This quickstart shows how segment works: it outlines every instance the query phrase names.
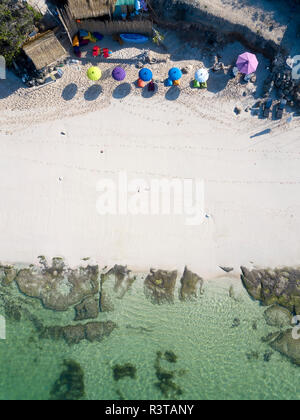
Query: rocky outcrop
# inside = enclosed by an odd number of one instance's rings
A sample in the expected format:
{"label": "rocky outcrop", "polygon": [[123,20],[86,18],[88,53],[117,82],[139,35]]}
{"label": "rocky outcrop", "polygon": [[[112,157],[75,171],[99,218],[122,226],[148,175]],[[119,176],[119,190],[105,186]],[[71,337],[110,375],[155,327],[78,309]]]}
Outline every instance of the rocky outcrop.
{"label": "rocky outcrop", "polygon": [[76,306],[75,307],[76,316],[75,317],[75,321],[79,321],[91,319],[97,319],[99,315],[100,310],[99,309],[99,303],[98,299],[94,297],[84,299],[81,303]]}
{"label": "rocky outcrop", "polygon": [[104,338],[109,336],[117,326],[114,322],[110,321],[104,322],[93,322],[83,325],[84,324],[71,325],[62,327],[60,326],[53,326],[44,328],[40,335],[40,338],[45,339],[51,339],[56,341],[63,339],[70,345],[78,344],[83,340],[87,340],[91,342],[101,342]]}
{"label": "rocky outcrop", "polygon": [[76,269],[71,269],[66,267],[62,259],[56,258],[52,260],[52,265],[48,266],[47,262],[44,258],[40,258],[41,266],[32,266],[29,268],[20,270],[16,279],[19,289],[27,296],[40,299],[46,308],[59,311],[64,311],[80,302],[87,297],[91,296],[99,292],[99,282],[98,278],[99,272],[98,266],[94,266],[80,267]]}
{"label": "rocky outcrop", "polygon": [[293,329],[291,329],[279,334],[275,339],[275,340],[270,343],[270,346],[275,350],[286,356],[294,363],[300,366],[300,339],[294,339],[292,333]]}
{"label": "rocky outcrop", "polygon": [[156,304],[169,303],[173,303],[177,276],[178,275],[177,271],[151,270],[150,274],[146,278],[144,283],[145,289],[145,293],[146,297],[150,298],[152,302]]}
{"label": "rocky outcrop", "polygon": [[4,286],[8,286],[13,283],[17,275],[17,270],[12,266],[0,266],[0,284],[2,284]]}
{"label": "rocky outcrop", "polygon": [[242,274],[241,278],[244,285],[250,295],[255,299],[261,301],[264,305],[268,306],[276,304],[288,309],[291,312],[300,313],[300,269],[287,268],[275,269],[273,270],[269,269],[253,270],[251,271],[244,267],[242,267]]}
{"label": "rocky outcrop", "polygon": [[272,326],[280,328],[291,326],[292,316],[290,312],[285,308],[281,307],[278,305],[273,305],[264,312],[264,316],[267,324],[270,326]]}
{"label": "rocky outcrop", "polygon": [[183,301],[189,300],[197,298],[202,289],[204,283],[203,279],[196,274],[190,271],[189,271],[186,266],[183,275],[181,279],[181,287],[179,293],[179,299]]}
{"label": "rocky outcrop", "polygon": [[136,279],[136,277],[131,275],[131,271],[126,266],[116,265],[106,273],[101,275],[101,291],[105,283],[109,278],[113,277],[115,282],[114,287],[114,291],[118,298],[123,298],[132,285]]}

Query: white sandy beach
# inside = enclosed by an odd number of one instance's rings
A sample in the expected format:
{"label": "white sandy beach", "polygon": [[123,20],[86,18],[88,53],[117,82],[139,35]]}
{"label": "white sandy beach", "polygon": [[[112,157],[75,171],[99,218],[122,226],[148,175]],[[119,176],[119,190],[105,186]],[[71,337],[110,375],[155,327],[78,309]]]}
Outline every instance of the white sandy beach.
{"label": "white sandy beach", "polygon": [[[151,98],[145,96],[131,84],[137,72],[133,65],[127,80],[131,87],[131,92],[121,100],[111,93],[117,87],[107,79],[101,82],[102,90],[99,95],[98,87],[91,87],[85,79],[84,68],[65,70],[64,79],[53,86],[28,95],[21,87],[1,102],[0,161],[1,193],[0,216],[0,255],[3,263],[33,263],[39,255],[64,257],[72,265],[78,264],[83,257],[90,257],[104,267],[114,264],[127,264],[132,270],[147,271],[151,268],[182,268],[186,265],[206,278],[223,273],[217,266],[234,267],[237,275],[241,264],[252,264],[265,266],[298,265],[300,252],[299,234],[300,196],[299,145],[300,129],[297,117],[288,127],[282,122],[261,120],[245,112],[237,117],[233,111],[236,104],[244,108],[254,104],[250,86],[231,84],[215,92],[211,88],[206,93],[189,89],[190,75],[185,76],[180,96],[159,84],[159,93]],[[186,226],[184,216],[99,216],[96,207],[98,197],[97,182],[104,178],[116,179],[120,171],[126,171],[129,178],[203,179],[206,185],[205,211],[209,216],[201,226]],[[65,97],[72,91],[64,90],[69,84],[76,83],[79,87],[73,97]],[[272,133],[250,139],[249,137],[268,128],[272,128]],[[212,88],[223,82],[216,75]],[[161,78],[170,66],[170,61],[161,70]],[[264,62],[260,70],[264,73]]]}

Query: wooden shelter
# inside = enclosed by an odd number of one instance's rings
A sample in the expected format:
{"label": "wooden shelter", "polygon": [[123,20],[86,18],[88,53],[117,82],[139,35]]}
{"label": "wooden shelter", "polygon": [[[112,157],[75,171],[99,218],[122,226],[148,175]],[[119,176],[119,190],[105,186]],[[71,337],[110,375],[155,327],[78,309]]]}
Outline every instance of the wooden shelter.
{"label": "wooden shelter", "polygon": [[60,42],[57,37],[56,31],[50,30],[46,32],[38,35],[32,40],[24,44],[22,48],[25,53],[32,61],[37,69],[40,70],[49,65],[53,63],[66,54],[66,52],[64,48]]}
{"label": "wooden shelter", "polygon": [[111,16],[115,10],[116,0],[68,0],[68,4],[69,10],[71,14],[74,19],[80,19],[95,18],[103,16]]}

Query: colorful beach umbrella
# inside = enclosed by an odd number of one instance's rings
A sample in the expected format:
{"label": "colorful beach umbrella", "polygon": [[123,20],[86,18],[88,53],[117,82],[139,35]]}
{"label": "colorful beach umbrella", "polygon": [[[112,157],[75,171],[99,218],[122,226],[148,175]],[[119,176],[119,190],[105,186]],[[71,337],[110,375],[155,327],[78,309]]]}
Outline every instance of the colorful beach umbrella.
{"label": "colorful beach umbrella", "polygon": [[257,69],[259,63],[258,62],[257,58],[254,54],[247,52],[239,56],[236,64],[239,71],[240,72],[244,74],[248,75],[255,72]]}
{"label": "colorful beach umbrella", "polygon": [[97,81],[101,79],[102,75],[102,74],[101,70],[97,67],[93,66],[94,67],[90,67],[87,72],[87,77],[92,81]]}
{"label": "colorful beach umbrella", "polygon": [[209,73],[207,69],[203,68],[196,71],[195,76],[195,80],[200,83],[206,83],[208,81],[209,77]]}
{"label": "colorful beach umbrella", "polygon": [[153,78],[153,74],[151,70],[147,68],[142,68],[139,73],[139,77],[142,81],[146,82],[150,82]]}
{"label": "colorful beach umbrella", "polygon": [[113,70],[112,74],[113,78],[117,81],[122,81],[126,78],[126,74],[125,70],[121,67],[117,67]]}
{"label": "colorful beach umbrella", "polygon": [[179,68],[175,67],[171,69],[170,68],[169,75],[169,79],[173,81],[177,81],[181,79],[183,75],[181,70]]}

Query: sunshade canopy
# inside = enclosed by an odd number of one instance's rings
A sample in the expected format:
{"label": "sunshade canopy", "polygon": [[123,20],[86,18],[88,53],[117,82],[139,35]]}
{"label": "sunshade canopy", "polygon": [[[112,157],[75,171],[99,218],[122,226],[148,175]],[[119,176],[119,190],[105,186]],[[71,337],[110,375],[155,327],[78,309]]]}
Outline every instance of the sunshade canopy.
{"label": "sunshade canopy", "polygon": [[171,69],[170,69],[169,73],[169,77],[172,81],[176,81],[181,79],[183,74],[182,75],[182,71],[179,68],[175,67]]}
{"label": "sunshade canopy", "polygon": [[101,79],[102,75],[102,74],[101,70],[97,67],[90,67],[87,72],[87,76],[89,79],[93,81],[97,81]]}
{"label": "sunshade canopy", "polygon": [[259,63],[258,62],[257,58],[254,54],[247,52],[239,56],[236,64],[239,71],[240,72],[244,74],[248,75],[255,72],[257,69]]}
{"label": "sunshade canopy", "polygon": [[206,83],[209,78],[209,74],[207,69],[200,69],[196,71],[195,76],[196,81],[200,82],[201,83]]}
{"label": "sunshade canopy", "polygon": [[113,70],[112,74],[113,78],[117,81],[123,81],[125,79],[126,75],[126,74],[125,70],[121,67],[117,67]]}
{"label": "sunshade canopy", "polygon": [[150,82],[153,78],[153,74],[151,70],[147,68],[142,68],[139,73],[139,77],[142,81],[146,82]]}

